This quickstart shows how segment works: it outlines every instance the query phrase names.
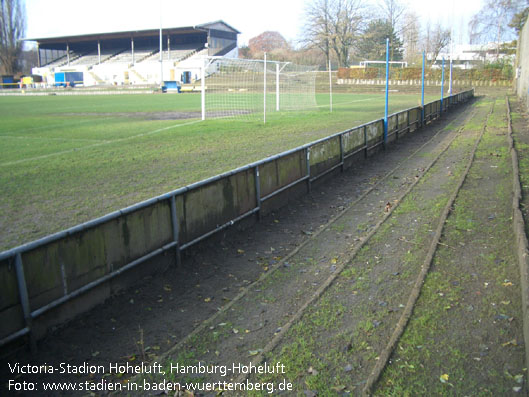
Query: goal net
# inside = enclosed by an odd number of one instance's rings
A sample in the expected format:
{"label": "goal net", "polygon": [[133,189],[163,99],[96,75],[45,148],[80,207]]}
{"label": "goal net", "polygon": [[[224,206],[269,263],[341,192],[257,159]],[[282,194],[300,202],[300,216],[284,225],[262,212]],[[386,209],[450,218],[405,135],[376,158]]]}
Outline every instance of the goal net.
{"label": "goal net", "polygon": [[203,99],[203,114],[206,119],[219,117],[228,118],[243,118],[252,120],[265,118],[283,111],[297,111],[310,109],[316,107],[315,89],[316,71],[315,67],[296,65],[291,63],[259,60],[251,60],[216,57],[209,57],[204,60],[205,72]]}

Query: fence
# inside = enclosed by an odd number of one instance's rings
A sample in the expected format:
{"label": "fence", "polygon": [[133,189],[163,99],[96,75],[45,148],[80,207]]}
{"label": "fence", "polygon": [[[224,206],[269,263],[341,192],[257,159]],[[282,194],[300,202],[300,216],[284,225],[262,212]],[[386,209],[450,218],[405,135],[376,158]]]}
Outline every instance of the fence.
{"label": "fence", "polygon": [[36,319],[52,309],[64,308],[63,304],[82,295],[89,301],[89,305],[68,305],[70,310],[53,310],[53,319],[48,322],[40,318],[39,330],[44,333],[48,327],[101,302],[113,292],[111,287],[88,296],[86,292],[107,284],[121,274],[145,262],[160,258],[161,253],[170,253],[172,262],[180,263],[180,252],[243,219],[281,205],[274,198],[283,193],[298,194],[306,189],[310,191],[312,183],[333,171],[351,164],[350,160],[357,155],[367,157],[370,151],[398,139],[399,135],[418,129],[424,124],[439,117],[443,111],[474,96],[474,91],[470,90],[426,104],[424,108],[414,107],[388,116],[387,138],[384,142],[384,119],[379,119],[336,134],[148,200],[63,231],[0,253],[0,347],[26,335],[33,343],[39,332],[35,332]]}

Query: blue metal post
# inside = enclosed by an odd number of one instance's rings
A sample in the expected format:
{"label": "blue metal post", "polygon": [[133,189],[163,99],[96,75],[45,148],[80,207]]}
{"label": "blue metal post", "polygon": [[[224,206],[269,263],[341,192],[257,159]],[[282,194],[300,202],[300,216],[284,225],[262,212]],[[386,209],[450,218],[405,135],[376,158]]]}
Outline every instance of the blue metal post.
{"label": "blue metal post", "polygon": [[443,57],[442,62],[442,73],[441,90],[441,107],[440,112],[441,114],[443,110],[443,106],[444,88],[444,72],[445,60]]}
{"label": "blue metal post", "polygon": [[452,63],[452,58],[450,58],[450,70],[449,87],[449,95],[451,96],[453,93],[452,89],[453,73],[452,67],[453,61]]}
{"label": "blue metal post", "polygon": [[388,144],[387,143],[388,127],[388,107],[389,85],[389,38],[387,38],[386,41],[386,80],[385,101],[385,105],[384,128],[384,145]]}
{"label": "blue metal post", "polygon": [[424,94],[425,74],[425,51],[423,51],[422,56],[422,85],[421,104],[421,125],[425,124],[424,123]]}

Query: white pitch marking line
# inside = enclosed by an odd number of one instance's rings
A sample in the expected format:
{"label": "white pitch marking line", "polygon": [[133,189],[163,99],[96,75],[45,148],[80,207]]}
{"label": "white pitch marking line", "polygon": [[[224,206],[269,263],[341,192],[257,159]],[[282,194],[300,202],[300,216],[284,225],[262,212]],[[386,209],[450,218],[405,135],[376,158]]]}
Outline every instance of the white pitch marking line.
{"label": "white pitch marking line", "polygon": [[31,136],[22,136],[4,135],[0,134],[0,139],[3,138],[19,139],[28,140],[49,140],[58,141],[73,142],[77,141],[82,142],[108,142],[108,140],[100,139],[77,138],[61,138],[53,137]]}
{"label": "white pitch marking line", "polygon": [[51,129],[57,127],[75,126],[75,125],[87,123],[92,123],[96,121],[102,121],[110,119],[112,119],[112,117],[107,117],[109,118],[95,119],[97,120],[91,119],[87,120],[75,121],[41,126],[29,128],[21,130],[13,131],[7,131],[3,133],[21,133],[39,130]]}
{"label": "white pitch marking line", "polygon": [[195,121],[179,124],[174,125],[166,127],[124,138],[121,138],[109,141],[100,142],[92,145],[88,145],[83,147],[70,149],[62,151],[34,157],[5,163],[0,163],[0,166],[7,166],[14,165],[30,161],[43,159],[59,155],[70,153],[75,151],[79,151],[84,149],[96,147],[113,143],[125,141],[137,138],[154,134],[160,132],[183,126],[195,124],[200,122],[203,120],[195,120]]}
{"label": "white pitch marking line", "polygon": [[[338,106],[346,104],[354,103],[359,102],[370,101],[376,99],[374,98],[369,98],[365,99],[357,100],[347,102],[333,103],[334,106]],[[318,105],[315,107],[329,107],[329,104],[324,104],[326,105]]]}

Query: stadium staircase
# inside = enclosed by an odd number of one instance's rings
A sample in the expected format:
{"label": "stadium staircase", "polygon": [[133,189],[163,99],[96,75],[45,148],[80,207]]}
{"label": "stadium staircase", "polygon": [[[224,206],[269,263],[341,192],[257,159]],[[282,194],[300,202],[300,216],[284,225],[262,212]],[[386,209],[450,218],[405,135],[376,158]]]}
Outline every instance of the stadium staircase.
{"label": "stadium staircase", "polygon": [[[192,56],[199,55],[207,55],[207,51],[208,50],[203,47],[192,51],[192,52],[185,55],[180,59],[177,61],[179,62],[183,61],[192,57]],[[204,51],[205,49],[206,51]],[[203,53],[204,52],[206,53]]]}
{"label": "stadium staircase", "polygon": [[95,72],[91,71],[89,71],[90,74],[97,83],[98,85],[101,84],[105,84],[105,80],[104,82]]}
{"label": "stadium staircase", "polygon": [[106,63],[112,62],[113,59],[117,57],[121,54],[129,50],[127,49],[122,49],[116,52],[112,55],[107,58],[103,61],[102,59],[101,64]]}
{"label": "stadium staircase", "polygon": [[147,83],[148,81],[134,69],[130,68],[132,69],[129,69],[132,74],[142,82],[140,83]]}
{"label": "stadium staircase", "polygon": [[135,61],[135,63],[139,63],[153,56],[158,53],[159,53],[159,50],[157,49],[155,50],[154,50],[148,54],[142,57]]}

